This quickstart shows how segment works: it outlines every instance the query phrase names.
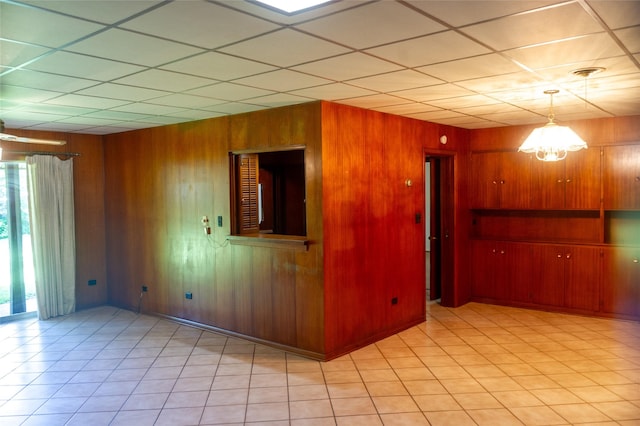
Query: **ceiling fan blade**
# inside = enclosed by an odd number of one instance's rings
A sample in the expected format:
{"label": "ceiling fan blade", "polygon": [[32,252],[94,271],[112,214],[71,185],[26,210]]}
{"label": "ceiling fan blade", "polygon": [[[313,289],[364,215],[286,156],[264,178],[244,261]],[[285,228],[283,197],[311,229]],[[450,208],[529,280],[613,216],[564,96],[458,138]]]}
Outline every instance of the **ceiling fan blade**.
{"label": "ceiling fan blade", "polygon": [[34,138],[20,137],[4,133],[0,133],[0,140],[12,142],[27,143],[39,144],[56,145],[62,145],[66,144],[66,141],[60,140],[56,140],[40,139]]}

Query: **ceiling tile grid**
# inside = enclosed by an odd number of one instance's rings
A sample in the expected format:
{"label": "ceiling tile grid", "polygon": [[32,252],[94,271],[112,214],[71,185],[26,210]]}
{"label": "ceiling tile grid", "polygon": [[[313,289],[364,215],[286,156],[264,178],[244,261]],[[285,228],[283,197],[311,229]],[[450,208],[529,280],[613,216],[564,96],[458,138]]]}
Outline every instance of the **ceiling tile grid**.
{"label": "ceiling tile grid", "polygon": [[[640,0],[584,0],[510,1],[338,0],[295,14],[278,13],[253,1],[237,0],[0,0],[0,116],[9,128],[17,128],[103,134],[209,118],[316,100],[328,100],[365,108],[469,129],[545,122],[549,100],[545,89],[561,90],[554,99],[557,121],[640,114]],[[603,71],[585,78],[572,72],[585,67],[603,67]]]}

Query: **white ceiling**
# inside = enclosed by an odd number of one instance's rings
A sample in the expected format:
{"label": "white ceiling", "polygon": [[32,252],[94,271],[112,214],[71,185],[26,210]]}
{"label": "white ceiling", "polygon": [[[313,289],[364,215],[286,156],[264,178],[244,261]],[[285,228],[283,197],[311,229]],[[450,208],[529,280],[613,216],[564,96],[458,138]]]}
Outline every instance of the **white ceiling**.
{"label": "white ceiling", "polygon": [[[119,0],[0,0],[0,115],[7,127],[95,134],[105,134],[257,110],[321,99],[470,129],[545,122],[549,105],[548,88],[561,90],[554,98],[556,121],[634,115],[640,115],[640,1],[592,0],[550,1],[505,1],[343,0],[293,15],[281,14],[248,0],[197,1]],[[602,67],[607,69],[586,79],[571,72],[584,67]]]}

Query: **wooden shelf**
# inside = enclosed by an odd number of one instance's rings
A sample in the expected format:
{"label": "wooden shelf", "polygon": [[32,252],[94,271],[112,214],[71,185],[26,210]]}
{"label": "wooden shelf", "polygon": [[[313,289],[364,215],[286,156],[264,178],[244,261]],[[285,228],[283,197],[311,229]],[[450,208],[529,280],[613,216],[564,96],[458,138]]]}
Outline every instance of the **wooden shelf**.
{"label": "wooden shelf", "polygon": [[257,233],[253,234],[233,235],[226,236],[231,245],[241,245],[256,246],[276,248],[300,250],[306,251],[308,248],[309,240],[303,236],[295,236],[275,234],[266,234]]}

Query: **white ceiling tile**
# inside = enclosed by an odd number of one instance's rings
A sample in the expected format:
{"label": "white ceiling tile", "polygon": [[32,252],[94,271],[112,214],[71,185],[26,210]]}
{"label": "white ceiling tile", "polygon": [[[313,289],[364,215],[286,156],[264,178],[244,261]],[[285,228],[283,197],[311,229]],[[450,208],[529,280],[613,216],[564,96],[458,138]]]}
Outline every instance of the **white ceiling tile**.
{"label": "white ceiling tile", "polygon": [[[367,50],[367,52],[405,66],[410,67],[417,67],[435,63],[454,60],[489,53],[488,49],[453,31],[446,32],[427,36],[402,42],[395,43]],[[455,49],[450,47],[455,45]]]}
{"label": "white ceiling tile", "polygon": [[358,52],[348,54],[300,65],[291,69],[332,79],[338,81],[342,81],[390,72],[401,68],[400,66]]}
{"label": "white ceiling tile", "polygon": [[531,69],[548,68],[554,66],[591,60],[597,60],[610,57],[619,56],[624,53],[614,41],[605,33],[599,33],[581,37],[560,41],[542,45],[506,51],[505,54],[523,64]]}
{"label": "white ceiling tile", "polygon": [[130,112],[121,111],[113,110],[100,110],[90,113],[86,114],[85,116],[95,117],[99,119],[107,119],[115,121],[133,121],[145,119],[149,117],[149,114],[141,114]]}
{"label": "white ceiling tile", "polygon": [[460,117],[464,117],[464,115],[453,111],[447,110],[436,110],[434,111],[430,111],[414,114],[410,114],[410,117],[413,118],[435,122],[440,122],[444,119],[450,119]]}
{"label": "white ceiling tile", "polygon": [[221,80],[225,80],[236,79],[248,76],[275,70],[276,67],[216,52],[208,52],[171,63],[160,68],[188,74]]}
{"label": "white ceiling tile", "polygon": [[316,77],[290,70],[280,70],[236,80],[237,83],[267,90],[278,91],[288,91],[327,84],[330,80]]}
{"label": "white ceiling tile", "polygon": [[38,7],[60,12],[65,14],[103,23],[112,24],[143,11],[144,10],[162,2],[162,0],[111,1],[99,0],[84,0],[80,1],[60,0],[21,0],[25,3],[34,5]]}
{"label": "white ceiling tile", "polygon": [[614,32],[618,38],[625,46],[631,53],[636,53],[640,52],[640,26],[636,26],[634,27],[618,30]]}
{"label": "white ceiling tile", "polygon": [[512,89],[516,87],[535,87],[541,85],[548,85],[545,81],[533,73],[522,71],[521,72],[487,77],[461,81],[456,82],[456,85],[478,93],[487,93],[491,94],[492,92]]}
{"label": "white ceiling tile", "polygon": [[121,25],[121,27],[210,49],[215,48],[246,39],[280,28],[280,26],[263,19],[241,13],[229,8],[203,1],[183,1],[170,3]]}
{"label": "white ceiling tile", "polygon": [[402,4],[388,1],[365,4],[361,6],[298,25],[297,27],[306,31],[357,49],[362,49],[407,39],[440,31],[445,30],[445,27],[423,15],[414,12]]}
{"label": "white ceiling tile", "polygon": [[157,66],[202,52],[201,49],[157,38],[117,29],[111,29],[69,46],[65,50],[90,55],[99,55],[100,57],[133,64],[148,66]]}
{"label": "white ceiling tile", "polygon": [[549,42],[555,40],[593,33],[604,30],[578,3],[569,3],[562,6],[544,9],[530,13],[516,15],[464,28],[463,31],[483,43],[498,51]]}
{"label": "white ceiling tile", "polygon": [[330,42],[290,29],[284,29],[220,49],[220,51],[242,57],[246,57],[277,66],[287,67],[346,53],[348,49]]}
{"label": "white ceiling tile", "polygon": [[76,92],[77,94],[109,98],[131,101],[142,101],[167,95],[167,92],[145,88],[109,83],[103,83]]}
{"label": "white ceiling tile", "polygon": [[372,94],[374,95],[361,96],[354,98],[350,98],[340,99],[339,103],[357,106],[361,108],[372,109],[376,109],[378,108],[404,104],[406,100],[397,98],[389,95],[383,94]]}
{"label": "white ceiling tile", "polygon": [[30,70],[18,69],[11,73],[0,77],[1,84],[13,85],[38,89],[43,89],[56,88],[57,91],[72,92],[86,88],[95,85],[96,81],[54,74],[44,73]]}
{"label": "white ceiling tile", "polygon": [[524,110],[509,112],[501,112],[497,114],[492,114],[480,115],[479,117],[492,121],[513,125],[513,123],[534,124],[544,124],[546,121],[546,117]]}
{"label": "white ceiling tile", "polygon": [[77,107],[61,105],[56,105],[40,103],[29,103],[31,104],[26,104],[21,107],[21,110],[26,111],[42,113],[49,114],[53,114],[63,116],[72,116],[83,115],[91,113],[97,110],[90,108]]}
{"label": "white ceiling tile", "polygon": [[81,116],[75,116],[73,117],[66,118],[58,121],[58,123],[72,124],[81,125],[84,127],[90,126],[93,127],[97,125],[107,125],[114,124],[118,122],[117,120],[101,119],[95,117]]}
{"label": "white ceiling tile", "polygon": [[46,103],[57,105],[61,105],[99,109],[104,109],[111,108],[127,104],[128,101],[81,95],[73,94],[66,94],[50,100],[46,101]]}
{"label": "white ceiling tile", "polygon": [[594,74],[590,79],[597,77],[601,77],[633,73],[638,71],[638,67],[626,56],[615,56],[617,57],[606,58],[598,60],[589,60],[587,61],[560,65],[536,70],[536,74],[547,80],[560,84],[568,82],[583,81],[582,77],[574,75],[572,71],[583,68],[598,67],[602,67],[606,69],[598,74]]}
{"label": "white ceiling tile", "polygon": [[303,97],[295,95],[288,93],[275,93],[270,95],[253,98],[247,100],[254,104],[266,106],[270,107],[274,107],[290,105],[312,101],[312,98]]}
{"label": "white ceiling tile", "polygon": [[[228,101],[239,101],[266,95],[273,93],[272,91],[260,88],[230,83],[219,83],[196,89],[186,92],[189,94],[221,100]],[[210,101],[210,105],[215,102]]]}
{"label": "white ceiling tile", "polygon": [[[0,40],[0,64],[4,66],[15,67],[34,59],[48,51],[46,48],[23,43],[13,42],[9,40]],[[2,36],[2,32],[0,29],[0,36]]]}
{"label": "white ceiling tile", "polygon": [[136,102],[112,108],[113,111],[122,112],[128,112],[140,114],[146,116],[143,118],[139,118],[139,120],[146,120],[153,116],[158,115],[169,114],[173,114],[178,112],[184,110],[184,108],[172,106],[166,106],[155,104],[139,102]]}
{"label": "white ceiling tile", "polygon": [[430,105],[419,103],[403,103],[405,104],[390,105],[374,108],[378,111],[398,115],[408,115],[421,113],[431,111],[439,110],[440,109]]}
{"label": "white ceiling tile", "polygon": [[230,103],[218,105],[210,109],[219,113],[230,114],[237,114],[256,111],[265,109],[265,107],[263,106],[244,103],[234,102],[236,103]]}
{"label": "white ceiling tile", "polygon": [[4,84],[0,85],[0,98],[14,99],[21,103],[27,103],[40,102],[57,97],[61,96],[63,93],[39,89],[29,88]]}
{"label": "white ceiling tile", "polygon": [[147,101],[150,103],[162,105],[182,107],[185,108],[198,108],[212,105],[224,102],[223,100],[218,101],[205,97],[182,94],[174,94],[166,96],[160,97]]}
{"label": "white ceiling tile", "polygon": [[589,0],[587,2],[589,6],[593,8],[596,12],[610,28],[615,29],[640,24],[640,2],[637,0],[621,0],[613,1]]}
{"label": "white ceiling tile", "polygon": [[55,52],[27,66],[26,68],[44,72],[76,77],[105,81],[120,77],[140,71],[145,68],[134,65],[120,63],[98,58],[67,52]]}
{"label": "white ceiling tile", "polygon": [[350,80],[349,84],[375,91],[387,92],[391,92],[439,84],[443,84],[442,80],[435,78],[413,70],[402,70],[358,79]]}
{"label": "white ceiling tile", "polygon": [[521,71],[523,69],[510,60],[498,54],[488,54],[459,60],[440,63],[417,68],[417,70],[446,81],[451,82],[505,74]]}
{"label": "white ceiling tile", "polygon": [[57,121],[50,123],[45,123],[34,125],[29,127],[30,130],[49,130],[63,132],[80,132],[85,133],[88,127],[93,127],[85,124],[73,123],[69,123],[62,121]]}
{"label": "white ceiling tile", "polygon": [[187,119],[191,121],[217,117],[225,115],[221,113],[214,113],[210,111],[194,109],[187,109],[189,110],[185,110],[172,114],[166,114],[169,116],[178,117],[183,119]]}
{"label": "white ceiling tile", "polygon": [[422,0],[408,0],[408,3],[449,24],[456,27],[477,22],[481,22],[546,6],[558,2],[553,0],[545,1],[506,1],[502,0],[490,1],[480,1],[474,0],[460,1],[444,0],[446,1]]}
{"label": "white ceiling tile", "polygon": [[334,100],[346,99],[371,95],[376,94],[371,91],[364,89],[351,86],[341,83],[333,83],[304,89],[291,91],[292,94],[315,99]]}
{"label": "white ceiling tile", "polygon": [[191,76],[162,70],[150,69],[149,70],[137,73],[114,81],[114,82],[127,85],[144,87],[153,89],[176,92],[180,92],[211,84],[211,80],[199,77]]}
{"label": "white ceiling tile", "polygon": [[458,86],[451,84],[440,84],[442,85],[437,85],[394,92],[392,93],[393,95],[418,102],[426,102],[438,99],[445,99],[455,97],[472,95],[473,92]]}
{"label": "white ceiling tile", "polygon": [[104,26],[31,7],[26,7],[10,3],[2,2],[0,6],[0,26],[1,30],[0,37],[4,39],[36,44],[49,47],[60,47],[75,40],[79,39],[104,28]]}
{"label": "white ceiling tile", "polygon": [[484,106],[498,104],[501,102],[483,95],[476,94],[474,95],[463,96],[445,99],[436,99],[428,101],[430,104],[439,108],[446,109],[454,109],[458,111],[462,108],[469,107]]}

